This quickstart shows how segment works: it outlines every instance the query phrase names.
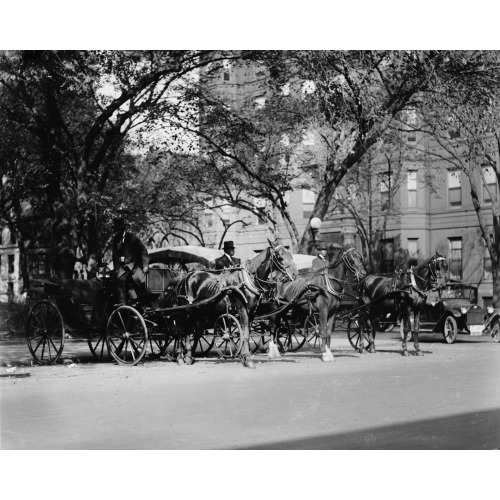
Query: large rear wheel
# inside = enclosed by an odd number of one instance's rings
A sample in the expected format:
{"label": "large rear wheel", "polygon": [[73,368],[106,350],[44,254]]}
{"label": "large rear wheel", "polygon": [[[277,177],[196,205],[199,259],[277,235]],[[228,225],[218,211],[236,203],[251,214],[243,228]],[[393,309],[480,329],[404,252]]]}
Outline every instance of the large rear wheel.
{"label": "large rear wheel", "polygon": [[106,335],[111,355],[119,364],[130,365],[135,365],[141,361],[146,351],[148,339],[148,332],[143,318],[137,310],[129,306],[120,306],[112,312],[108,320]]}
{"label": "large rear wheel", "polygon": [[26,334],[28,347],[33,357],[37,363],[43,365],[56,363],[60,357],[64,348],[65,330],[64,322],[58,307],[48,300],[41,300],[34,304],[28,314],[26,325]]}
{"label": "large rear wheel", "polygon": [[222,358],[233,358],[239,355],[242,347],[242,343],[241,339],[242,333],[242,329],[239,322],[236,317],[227,313],[220,316],[216,321],[214,328],[214,345],[217,352]]}
{"label": "large rear wheel", "polygon": [[88,339],[89,348],[94,357],[101,361],[110,361],[111,357],[108,344],[106,338],[106,333],[99,330],[94,332],[93,333],[92,337]]}

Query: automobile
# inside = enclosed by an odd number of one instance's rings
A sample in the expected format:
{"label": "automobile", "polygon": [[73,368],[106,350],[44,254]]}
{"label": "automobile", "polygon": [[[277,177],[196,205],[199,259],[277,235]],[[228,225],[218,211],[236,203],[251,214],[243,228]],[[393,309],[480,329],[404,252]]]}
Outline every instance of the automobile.
{"label": "automobile", "polygon": [[487,314],[484,333],[487,334],[489,333],[495,342],[500,342],[500,309],[492,307],[491,305],[486,307]]}
{"label": "automobile", "polygon": [[[466,334],[472,336],[480,336],[491,332],[492,327],[497,329],[497,335],[500,334],[500,313],[488,323],[489,314],[485,309],[477,304],[478,292],[477,285],[466,283],[449,281],[444,289],[428,294],[427,299],[422,309],[420,321],[420,328],[419,333],[441,333],[447,343],[452,344],[456,341],[458,334]],[[403,337],[403,324],[400,320],[401,339]]]}

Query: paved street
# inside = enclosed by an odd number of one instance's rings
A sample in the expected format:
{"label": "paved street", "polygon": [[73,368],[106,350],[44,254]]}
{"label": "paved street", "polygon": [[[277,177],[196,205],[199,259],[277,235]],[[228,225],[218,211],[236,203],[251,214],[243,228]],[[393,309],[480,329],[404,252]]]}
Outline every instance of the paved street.
{"label": "paved street", "polygon": [[460,337],[455,345],[447,345],[437,336],[422,336],[423,357],[401,357],[399,337],[394,333],[379,334],[377,355],[359,355],[350,347],[344,333],[335,334],[333,343],[336,360],[332,363],[323,363],[317,354],[304,352],[289,354],[280,362],[269,362],[264,355],[257,356],[257,370],[249,370],[234,362],[221,362],[214,358],[185,368],[165,361],[148,361],[136,367],[124,367],[109,363],[93,363],[85,343],[70,341],[65,349],[66,364],[54,366],[29,366],[30,356],[24,343],[0,342],[0,373],[7,373],[7,364],[18,366],[15,374],[30,373],[27,378],[0,378],[1,449],[499,449],[500,443],[500,346],[487,337]]}

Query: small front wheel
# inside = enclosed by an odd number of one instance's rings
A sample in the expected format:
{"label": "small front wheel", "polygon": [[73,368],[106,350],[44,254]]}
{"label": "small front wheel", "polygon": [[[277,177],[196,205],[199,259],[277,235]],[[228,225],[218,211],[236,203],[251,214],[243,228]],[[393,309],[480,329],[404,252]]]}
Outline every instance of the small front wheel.
{"label": "small front wheel", "polygon": [[140,362],[144,356],[146,351],[148,339],[148,331],[144,320],[141,314],[135,308],[128,306],[120,306],[112,312],[108,320],[107,327],[106,336],[111,356],[120,364],[129,365],[134,365]]}
{"label": "small front wheel", "polygon": [[447,316],[444,323],[443,328],[443,334],[445,341],[449,344],[453,344],[456,340],[458,331],[456,319],[452,316]]}
{"label": "small front wheel", "polygon": [[320,348],[321,343],[320,338],[320,327],[318,317],[314,314],[309,314],[304,323],[304,334],[305,342],[311,351],[315,351]]}
{"label": "small front wheel", "polygon": [[41,300],[34,304],[28,314],[26,325],[26,334],[28,347],[33,357],[37,363],[43,365],[56,363],[63,351],[65,335],[65,325],[61,314],[57,306],[47,300]]}
{"label": "small front wheel", "polygon": [[[350,343],[353,348],[357,351],[361,351],[361,341],[363,338],[363,345],[370,345],[370,338],[368,333],[364,327],[362,332],[359,318],[354,318],[349,320],[347,327],[347,336]],[[361,330],[363,336],[361,338]]]}
{"label": "small front wheel", "polygon": [[239,355],[242,347],[242,343],[241,339],[242,335],[242,329],[239,322],[236,317],[230,314],[222,314],[216,321],[214,328],[214,345],[217,352],[222,358],[234,358]]}

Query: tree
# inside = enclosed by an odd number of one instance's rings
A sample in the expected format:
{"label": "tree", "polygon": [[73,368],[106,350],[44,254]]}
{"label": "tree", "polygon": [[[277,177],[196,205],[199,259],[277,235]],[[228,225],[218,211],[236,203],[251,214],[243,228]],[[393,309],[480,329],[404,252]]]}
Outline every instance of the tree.
{"label": "tree", "polygon": [[[24,130],[36,147],[30,159],[30,169],[38,174],[32,182],[46,187],[39,196],[53,218],[53,208],[60,201],[69,211],[77,229],[77,238],[86,242],[89,252],[97,253],[98,232],[94,215],[106,207],[100,202],[108,196],[107,189],[111,178],[119,179],[123,161],[128,157],[127,148],[140,148],[159,117],[167,113],[178,116],[183,89],[199,68],[221,60],[224,54],[204,51],[32,51],[0,52],[0,76],[2,128]],[[12,171],[11,184],[20,185],[20,179],[16,179],[16,171]],[[8,152],[10,159],[15,155],[11,148]],[[26,193],[22,193],[17,199],[24,199]]]}
{"label": "tree", "polygon": [[[493,282],[493,305],[500,308],[500,200],[499,196],[500,178],[500,125],[498,121],[500,110],[500,94],[498,85],[500,78],[500,72],[498,68],[500,57],[497,52],[481,53],[484,64],[489,70],[480,86],[456,85],[452,87],[442,86],[440,91],[420,101],[419,111],[422,122],[420,128],[435,140],[440,147],[426,152],[436,163],[447,164],[456,169],[465,173],[469,181],[470,191],[480,230],[491,259]],[[487,193],[491,202],[485,207],[481,202],[481,188]]]}
{"label": "tree", "polygon": [[[416,105],[422,95],[444,87],[453,88],[459,85],[470,89],[482,85],[498,67],[497,61],[485,61],[481,53],[457,51],[287,51],[261,54],[269,68],[275,87],[279,88],[287,82],[298,93],[303,85],[308,84],[313,88],[305,97],[315,105],[316,111],[310,124],[318,132],[324,143],[325,174],[311,218],[316,217],[323,219],[327,213],[337,187],[345,176],[382,137],[402,111]],[[301,248],[307,248],[311,232],[306,228],[301,243]]]}

